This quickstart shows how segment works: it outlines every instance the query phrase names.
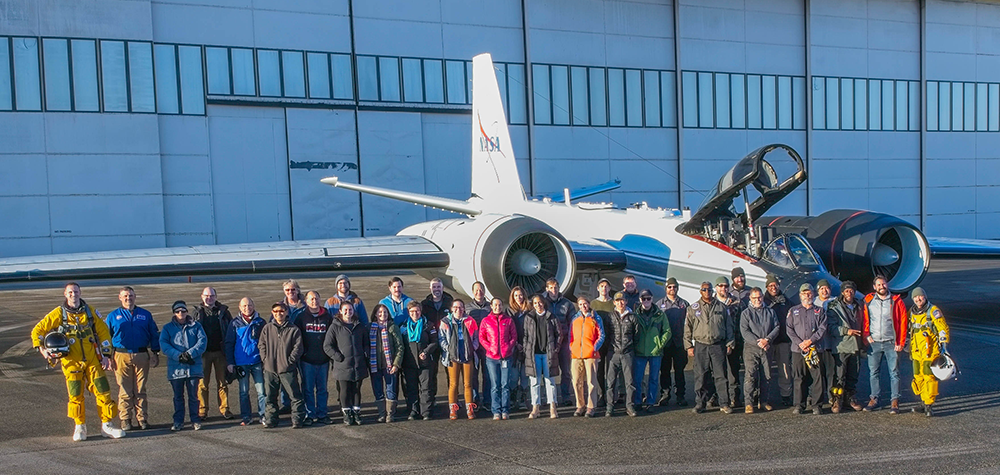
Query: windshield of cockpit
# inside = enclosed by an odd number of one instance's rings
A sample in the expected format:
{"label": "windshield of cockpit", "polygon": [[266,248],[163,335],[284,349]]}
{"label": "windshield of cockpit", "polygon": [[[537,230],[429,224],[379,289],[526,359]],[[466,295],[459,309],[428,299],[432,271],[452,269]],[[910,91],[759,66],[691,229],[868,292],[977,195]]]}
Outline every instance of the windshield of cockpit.
{"label": "windshield of cockpit", "polygon": [[800,236],[794,235],[786,235],[777,238],[769,244],[762,257],[767,261],[784,268],[819,266],[818,260],[814,252],[811,248]]}

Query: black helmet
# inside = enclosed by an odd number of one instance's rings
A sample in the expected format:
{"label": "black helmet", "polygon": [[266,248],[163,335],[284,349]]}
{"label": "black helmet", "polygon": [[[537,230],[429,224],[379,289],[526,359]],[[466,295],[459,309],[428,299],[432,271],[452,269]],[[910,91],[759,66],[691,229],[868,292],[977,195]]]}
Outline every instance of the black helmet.
{"label": "black helmet", "polygon": [[52,357],[59,358],[63,358],[69,355],[70,350],[69,346],[70,346],[69,340],[65,334],[60,332],[55,331],[47,334],[44,339],[44,346]]}

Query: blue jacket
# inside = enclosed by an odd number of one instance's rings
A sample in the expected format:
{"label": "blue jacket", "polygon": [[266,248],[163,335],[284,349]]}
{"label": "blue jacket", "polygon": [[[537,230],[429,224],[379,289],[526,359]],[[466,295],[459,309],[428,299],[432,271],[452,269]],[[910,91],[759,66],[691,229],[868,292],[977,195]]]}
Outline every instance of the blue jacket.
{"label": "blue jacket", "polygon": [[407,307],[410,301],[414,300],[403,293],[401,303],[397,303],[393,300],[391,295],[387,296],[378,302],[387,307],[394,321],[399,328],[403,328],[404,323],[409,317]]}
{"label": "blue jacket", "polygon": [[232,365],[243,366],[256,364],[261,362],[258,346],[259,337],[265,322],[256,312],[248,324],[241,315],[234,317],[227,332],[225,340],[225,348],[227,363]]}
{"label": "blue jacket", "polygon": [[[164,326],[159,338],[159,343],[163,352],[167,357],[167,380],[172,380],[203,377],[202,355],[207,347],[207,337],[200,323],[189,317],[183,326],[173,319]],[[178,356],[185,352],[193,359],[194,364],[185,364],[180,362]]]}
{"label": "blue jacket", "polygon": [[140,307],[136,307],[134,312],[120,306],[105,317],[105,321],[112,335],[111,346],[134,351],[144,347],[154,351],[160,351],[158,328],[150,312]]}

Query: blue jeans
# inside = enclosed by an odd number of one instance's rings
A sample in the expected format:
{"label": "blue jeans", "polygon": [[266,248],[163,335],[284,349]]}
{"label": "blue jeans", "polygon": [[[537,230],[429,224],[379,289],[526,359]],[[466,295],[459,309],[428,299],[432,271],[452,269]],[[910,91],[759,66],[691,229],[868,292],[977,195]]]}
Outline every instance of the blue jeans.
{"label": "blue jeans", "polygon": [[245,365],[241,367],[246,371],[247,375],[239,380],[240,413],[243,421],[251,422],[252,416],[249,393],[250,379],[252,378],[257,396],[258,408],[258,416],[263,420],[266,403],[266,398],[264,388],[264,380],[261,362],[251,365]]}
{"label": "blue jeans", "polygon": [[380,371],[381,372],[371,373],[371,383],[375,401],[381,401],[388,400],[393,401],[397,400],[397,394],[400,371],[391,375],[386,372]]}
{"label": "blue jeans", "polygon": [[187,398],[190,420],[194,423],[202,422],[199,415],[198,386],[202,378],[194,377],[170,380],[173,391],[173,404],[174,408],[173,421],[175,425],[179,425],[183,424],[184,418],[184,413],[185,391],[187,391]]}
{"label": "blue jeans", "polygon": [[899,353],[895,351],[895,345],[894,341],[876,342],[871,343],[868,359],[870,374],[870,379],[871,397],[878,399],[881,391],[880,382],[881,361],[885,359],[889,370],[891,399],[898,399],[900,396],[900,376],[898,362]]}
{"label": "blue jeans", "polygon": [[486,365],[491,383],[491,410],[494,415],[509,413],[510,393],[510,379],[509,374],[513,362],[510,358],[502,360],[498,359],[486,358]]}
{"label": "blue jeans", "polygon": [[[636,388],[634,403],[637,405],[642,404],[643,395],[645,395],[646,403],[651,405],[656,404],[659,400],[659,389],[660,369],[662,361],[662,356],[653,356],[647,357],[635,356],[633,369]],[[649,375],[647,387],[645,391],[643,390],[644,376],[647,364],[649,368]]]}
{"label": "blue jeans", "polygon": [[548,358],[548,354],[534,354],[534,366],[536,376],[529,376],[530,385],[531,401],[531,405],[541,405],[541,380],[545,379],[547,398],[548,404],[556,404],[557,398],[557,390],[553,378],[550,376]]}
{"label": "blue jeans", "polygon": [[302,377],[303,395],[306,411],[306,417],[314,419],[321,419],[328,416],[328,387],[329,362],[320,365],[316,365],[305,362],[300,362],[300,368]]}

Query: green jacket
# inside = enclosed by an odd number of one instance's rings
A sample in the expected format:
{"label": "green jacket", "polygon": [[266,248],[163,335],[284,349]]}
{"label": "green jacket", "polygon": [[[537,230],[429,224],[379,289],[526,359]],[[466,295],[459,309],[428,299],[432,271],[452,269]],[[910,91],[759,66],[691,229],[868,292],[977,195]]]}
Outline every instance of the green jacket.
{"label": "green jacket", "polygon": [[638,324],[638,329],[635,344],[635,356],[642,357],[661,356],[664,347],[670,342],[672,335],[671,329],[664,313],[655,305],[651,306],[649,310],[644,310],[640,304],[635,311]]}

